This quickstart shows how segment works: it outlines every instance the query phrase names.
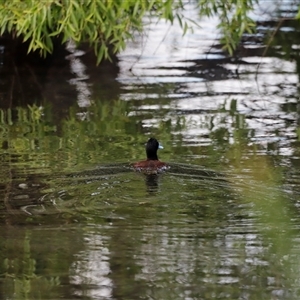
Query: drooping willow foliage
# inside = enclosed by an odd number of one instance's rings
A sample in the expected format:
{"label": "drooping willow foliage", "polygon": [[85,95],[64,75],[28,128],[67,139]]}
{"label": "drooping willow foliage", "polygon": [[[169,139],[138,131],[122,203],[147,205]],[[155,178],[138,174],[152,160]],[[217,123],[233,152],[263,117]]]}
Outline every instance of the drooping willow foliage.
{"label": "drooping willow foliage", "polygon": [[258,3],[258,0],[233,0],[229,1],[223,0],[199,0],[200,15],[211,17],[209,16],[217,15],[219,19],[219,23],[218,27],[221,33],[221,42],[226,50],[231,54],[232,54],[242,36],[245,32],[249,33],[253,33],[255,29],[255,22],[249,17],[249,13],[254,9],[254,5]]}
{"label": "drooping willow foliage", "polygon": [[[188,1],[184,0],[12,0],[0,0],[0,35],[8,33],[15,37],[19,37],[24,41],[29,42],[28,52],[39,50],[42,56],[53,51],[53,38],[57,37],[61,38],[62,43],[70,39],[78,44],[88,42],[94,49],[99,62],[103,59],[109,58],[110,52],[116,53],[124,48],[127,40],[132,39],[135,31],[142,31],[145,16],[154,16],[160,19],[164,19],[172,23],[176,18],[185,34],[193,21],[185,18],[183,12]],[[229,53],[233,50],[242,33],[253,29],[254,24],[246,15],[253,7],[253,3],[257,0],[236,0],[232,1],[218,0],[198,0],[200,14],[209,16],[215,13],[221,16],[220,28],[223,33],[223,42]]]}
{"label": "drooping willow foliage", "polygon": [[[93,47],[98,58],[98,62],[105,58],[109,58],[109,49],[116,53],[125,47],[125,42],[132,37],[135,31],[141,31],[143,28],[143,17],[147,14],[153,14],[158,17],[166,19],[172,22],[176,18],[183,20],[182,16],[180,12],[184,9],[184,1],[162,0],[147,1],[143,0],[34,0],[13,0],[2,0],[0,3],[0,34],[10,33],[15,37],[21,37],[25,41],[29,41],[29,45],[28,52],[38,50],[43,55],[53,52],[53,37],[61,37],[63,43],[70,38],[78,44],[88,42]],[[187,30],[187,22],[180,22],[183,30]]]}

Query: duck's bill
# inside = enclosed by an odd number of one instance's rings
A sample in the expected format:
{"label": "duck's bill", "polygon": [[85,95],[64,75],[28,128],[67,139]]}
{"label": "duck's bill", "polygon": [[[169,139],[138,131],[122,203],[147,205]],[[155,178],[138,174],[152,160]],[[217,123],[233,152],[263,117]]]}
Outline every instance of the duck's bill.
{"label": "duck's bill", "polygon": [[164,147],[160,144],[159,143],[158,149],[164,149]]}

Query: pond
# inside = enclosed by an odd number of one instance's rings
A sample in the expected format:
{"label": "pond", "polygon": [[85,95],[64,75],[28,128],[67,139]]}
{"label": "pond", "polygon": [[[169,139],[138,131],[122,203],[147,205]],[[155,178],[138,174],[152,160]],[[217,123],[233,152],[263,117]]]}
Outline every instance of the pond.
{"label": "pond", "polygon": [[[262,55],[264,47],[258,40],[267,28],[261,23],[254,43],[245,42],[237,59],[228,58],[216,44],[216,20],[203,20],[200,27],[182,37],[178,24],[171,27],[163,22],[151,21],[144,35],[138,36],[118,57],[116,62],[96,67],[84,51],[76,49],[70,42],[67,55],[53,60],[50,65],[33,67],[25,63],[17,66],[8,54],[1,56],[0,162],[1,166],[0,261],[1,278],[0,291],[2,299],[270,299],[299,299],[300,216],[299,125],[299,70],[296,59],[287,60],[274,54]],[[133,170],[130,164],[145,158],[145,143],[153,135],[165,146],[158,154],[171,168],[162,174],[146,175]],[[197,11],[191,7],[189,17],[197,19]]]}

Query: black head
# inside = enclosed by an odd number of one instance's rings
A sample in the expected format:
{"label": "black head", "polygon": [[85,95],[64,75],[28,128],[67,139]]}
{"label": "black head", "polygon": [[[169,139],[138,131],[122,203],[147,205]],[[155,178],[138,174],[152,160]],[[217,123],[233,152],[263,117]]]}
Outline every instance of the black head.
{"label": "black head", "polygon": [[159,148],[163,148],[162,147],[159,143],[155,138],[150,138],[147,143],[146,145],[146,149],[147,159],[150,160],[158,160],[157,151]]}

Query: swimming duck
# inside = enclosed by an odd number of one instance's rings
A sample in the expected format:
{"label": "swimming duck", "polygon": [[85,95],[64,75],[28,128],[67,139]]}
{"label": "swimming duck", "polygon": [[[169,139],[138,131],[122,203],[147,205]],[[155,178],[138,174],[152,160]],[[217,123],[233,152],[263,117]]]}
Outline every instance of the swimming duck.
{"label": "swimming duck", "polygon": [[155,174],[160,172],[169,168],[167,164],[159,160],[157,154],[157,150],[159,149],[163,149],[163,148],[155,138],[150,138],[146,144],[146,148],[145,146],[146,151],[147,159],[133,164],[134,169],[137,171],[143,172],[149,174]]}

